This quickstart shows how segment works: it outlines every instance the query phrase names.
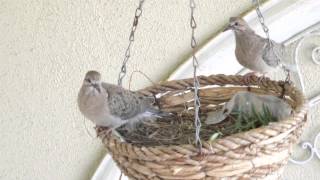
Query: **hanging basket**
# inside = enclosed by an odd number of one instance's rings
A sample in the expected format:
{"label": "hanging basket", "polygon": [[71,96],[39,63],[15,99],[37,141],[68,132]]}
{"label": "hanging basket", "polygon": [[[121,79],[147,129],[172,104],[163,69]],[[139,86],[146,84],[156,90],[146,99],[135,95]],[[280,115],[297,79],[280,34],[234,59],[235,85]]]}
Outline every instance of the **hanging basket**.
{"label": "hanging basket", "polygon": [[[224,75],[214,75],[210,76],[198,76],[201,87],[199,94],[201,101],[201,105],[200,112],[206,112],[211,111],[222,104],[226,102],[238,91],[250,91],[259,94],[266,94],[278,96],[283,95],[294,110],[294,114],[286,119],[271,123],[267,126],[260,127],[246,132],[234,134],[216,140],[212,142],[203,141],[203,148],[200,155],[197,146],[190,144],[163,146],[139,146],[121,142],[111,135],[107,135],[106,130],[98,128],[97,132],[105,146],[123,173],[131,179],[141,179],[145,180],[160,179],[179,179],[183,180],[192,179],[198,179],[249,178],[262,179],[266,178],[277,179],[281,173],[284,165],[287,163],[291,150],[292,145],[296,143],[306,122],[307,107],[304,95],[298,90],[292,86],[279,81],[264,80],[260,81],[256,78],[251,78],[250,87],[245,85],[244,76]],[[148,95],[164,95],[158,99],[163,110],[176,113],[179,113],[185,110],[185,106],[192,107],[193,102],[182,102],[181,92],[189,91],[193,84],[193,79],[185,79],[165,82],[140,90],[141,93]]]}

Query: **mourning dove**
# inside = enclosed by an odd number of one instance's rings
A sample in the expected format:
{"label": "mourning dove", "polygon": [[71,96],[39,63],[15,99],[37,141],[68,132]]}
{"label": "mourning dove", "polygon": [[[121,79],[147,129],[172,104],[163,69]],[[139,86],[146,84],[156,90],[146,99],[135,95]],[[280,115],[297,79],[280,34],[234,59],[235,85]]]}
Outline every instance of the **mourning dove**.
{"label": "mourning dove", "polygon": [[134,124],[141,121],[149,118],[154,119],[160,117],[171,115],[168,113],[162,112],[151,105],[154,103],[154,97],[147,97],[142,95],[137,92],[133,92],[116,85],[106,83],[101,81],[101,76],[99,72],[94,71],[90,71],[86,73],[86,75],[81,88],[78,95],[78,105],[80,110],[83,115],[94,123],[98,126],[108,127],[114,130],[119,127],[125,124]]}
{"label": "mourning dove", "polygon": [[254,93],[243,91],[244,92],[239,92],[234,95],[229,102],[226,102],[222,110],[217,112],[209,112],[207,117],[206,124],[216,124],[224,120],[233,112],[238,112],[240,111],[248,114],[252,114],[253,106],[257,112],[259,113],[263,112],[263,107],[267,107],[271,114],[279,120],[283,119],[288,116],[292,113],[292,109],[288,103],[281,99],[277,97],[270,95],[259,95]]}
{"label": "mourning dove", "polygon": [[237,59],[240,64],[255,72],[246,75],[252,75],[258,72],[259,73],[265,74],[273,71],[280,67],[281,68],[287,71],[296,71],[295,66],[288,63],[288,54],[287,50],[283,44],[279,44],[272,40],[270,40],[272,47],[271,49],[269,45],[269,40],[258,35],[250,28],[246,21],[239,17],[231,17],[228,26],[223,31],[232,30],[235,35],[236,45],[235,54]]}

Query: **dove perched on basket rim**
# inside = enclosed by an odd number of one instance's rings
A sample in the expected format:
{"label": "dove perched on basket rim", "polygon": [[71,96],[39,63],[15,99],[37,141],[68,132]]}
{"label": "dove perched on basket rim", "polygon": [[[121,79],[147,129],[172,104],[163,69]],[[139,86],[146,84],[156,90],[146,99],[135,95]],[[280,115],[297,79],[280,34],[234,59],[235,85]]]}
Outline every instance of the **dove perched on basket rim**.
{"label": "dove perched on basket rim", "polygon": [[119,86],[107,83],[101,81],[101,76],[99,72],[95,71],[90,71],[86,73],[86,74],[81,88],[78,95],[78,105],[80,110],[83,115],[94,123],[98,126],[108,127],[112,129],[115,129],[123,125],[128,123],[133,124],[149,118],[154,119],[160,117],[171,115],[170,113],[163,112],[159,110],[152,105],[154,102],[154,97],[148,97],[141,94],[137,92],[133,92],[125,89]]}
{"label": "dove perched on basket rim", "polygon": [[297,70],[295,66],[289,63],[288,57],[289,53],[287,49],[284,45],[271,40],[271,47],[270,48],[269,40],[258,35],[250,27],[242,18],[238,17],[230,17],[228,26],[223,31],[232,30],[234,33],[236,42],[235,55],[239,63],[250,70],[254,71],[254,73],[248,73],[249,76],[257,72],[263,74],[274,71],[278,68],[281,68],[287,71],[291,71],[296,72]]}

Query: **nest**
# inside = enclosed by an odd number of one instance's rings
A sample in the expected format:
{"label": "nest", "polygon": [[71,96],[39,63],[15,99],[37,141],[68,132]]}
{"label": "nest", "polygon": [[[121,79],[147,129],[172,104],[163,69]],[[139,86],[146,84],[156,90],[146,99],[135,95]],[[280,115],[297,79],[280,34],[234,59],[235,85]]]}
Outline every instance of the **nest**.
{"label": "nest", "polygon": [[[125,127],[121,127],[118,131],[122,135],[126,142],[139,146],[148,146],[170,145],[193,144],[195,139],[194,115],[185,113],[185,115],[174,115],[169,118],[165,118],[157,119],[156,121],[146,122],[137,125],[134,130],[129,130]],[[206,114],[200,114],[200,118],[202,122],[201,135],[201,140],[208,140],[213,133],[222,131],[224,126],[226,128],[229,121],[224,121],[224,123],[217,126],[213,126],[207,125],[203,122],[206,118]]]}
{"label": "nest", "polygon": [[[281,81],[264,80],[260,81],[256,78],[251,79],[250,87],[245,84],[243,76],[212,75],[208,77],[203,76],[199,77],[201,88],[198,94],[201,100],[200,115],[202,123],[201,136],[203,146],[200,154],[194,143],[194,134],[193,93],[192,89],[193,79],[188,79],[165,82],[140,90],[143,94],[157,97],[159,106],[163,111],[172,112],[175,116],[153,122],[146,122],[137,126],[135,131],[127,132],[125,128],[118,129],[120,133],[124,135],[127,142],[122,142],[108,133],[103,128],[99,128],[97,132],[113,158],[125,175],[133,179],[209,179],[232,178],[255,178],[278,177],[283,167],[287,162],[290,152],[291,146],[296,143],[306,121],[306,114],[307,108],[303,94],[292,86]],[[238,130],[227,128],[235,124],[234,119],[228,118],[217,125],[206,125],[204,121],[208,112],[220,110],[224,103],[230,99],[238,91],[249,91],[259,94],[265,94],[284,97],[295,112],[289,117],[275,122],[271,122],[267,125],[257,124],[252,130],[246,129]],[[223,134],[217,139],[210,141],[210,137],[216,133]]]}
{"label": "nest", "polygon": [[[128,128],[124,126],[117,129],[118,131],[126,142],[138,146],[147,146],[145,147],[153,146],[170,145],[193,144],[195,141],[194,114],[183,113],[185,114],[175,115],[169,118],[162,118],[155,121],[143,122],[134,127],[134,129]],[[203,141],[212,141],[219,137],[220,138],[233,134],[246,131],[252,129],[260,127],[263,125],[267,125],[270,122],[275,122],[276,118],[274,117],[267,118],[265,122],[261,122],[256,119],[258,118],[250,118],[249,121],[239,120],[236,114],[231,115],[224,120],[220,123],[211,125],[206,124],[205,121],[207,117],[207,114],[201,113],[200,118],[202,123],[200,136]]]}

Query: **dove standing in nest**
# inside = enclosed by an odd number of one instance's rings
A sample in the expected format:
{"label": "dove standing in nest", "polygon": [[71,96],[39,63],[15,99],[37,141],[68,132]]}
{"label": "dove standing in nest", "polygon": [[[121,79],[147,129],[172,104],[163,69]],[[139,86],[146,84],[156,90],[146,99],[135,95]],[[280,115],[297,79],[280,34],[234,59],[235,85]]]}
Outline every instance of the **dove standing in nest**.
{"label": "dove standing in nest", "polygon": [[86,74],[81,88],[78,95],[78,105],[80,110],[83,115],[91,121],[98,126],[108,127],[117,135],[121,137],[115,129],[125,124],[128,125],[133,125],[143,120],[156,119],[157,117],[161,117],[170,115],[170,113],[162,112],[154,107],[153,104],[155,100],[154,97],[147,97],[141,94],[127,90],[119,86],[102,82],[100,73],[95,71],[90,71],[86,73]]}
{"label": "dove standing in nest", "polygon": [[296,71],[295,66],[288,64],[288,53],[286,49],[283,44],[280,44],[262,37],[256,34],[249,26],[246,21],[239,17],[231,17],[229,21],[229,25],[223,31],[231,30],[235,33],[236,45],[235,54],[239,63],[245,67],[253,71],[253,72],[244,75],[247,83],[252,76],[260,72],[263,76],[259,80],[263,79],[265,74],[273,71],[280,67],[287,72],[292,71]]}

